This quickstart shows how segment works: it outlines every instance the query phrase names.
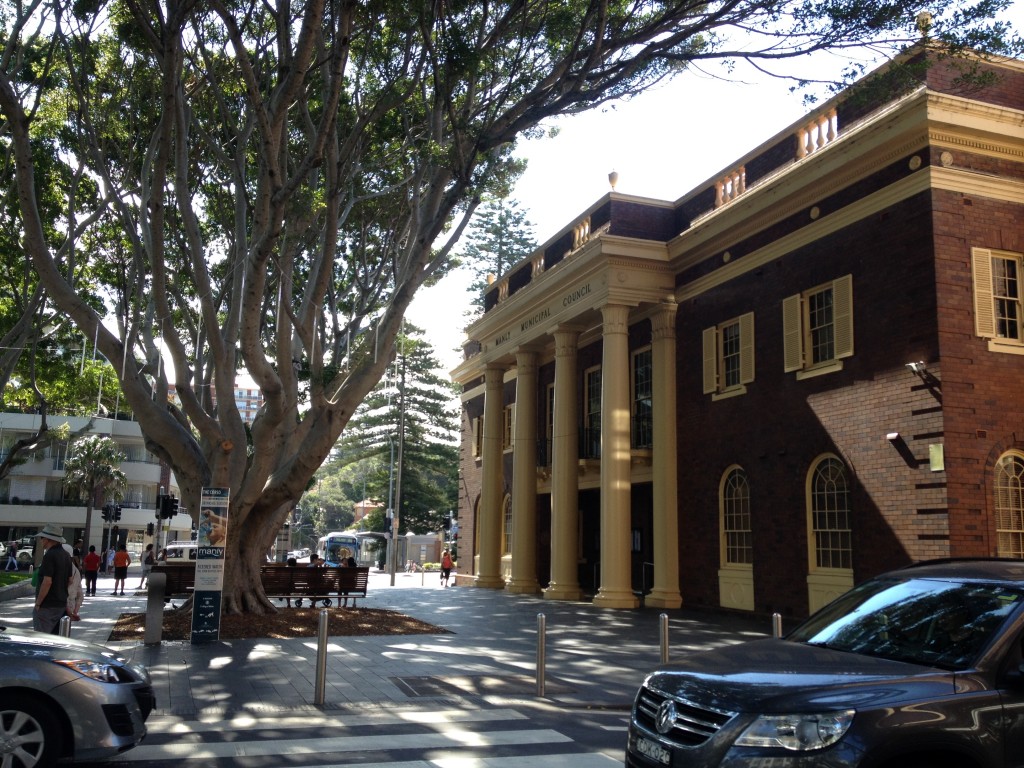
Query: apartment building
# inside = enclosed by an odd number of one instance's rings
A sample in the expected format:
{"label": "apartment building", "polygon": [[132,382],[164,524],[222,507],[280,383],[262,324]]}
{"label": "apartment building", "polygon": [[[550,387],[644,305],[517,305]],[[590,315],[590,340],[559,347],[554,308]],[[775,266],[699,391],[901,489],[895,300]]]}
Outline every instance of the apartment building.
{"label": "apartment building", "polygon": [[[74,443],[61,442],[29,456],[25,462],[14,467],[10,475],[0,481],[0,530],[5,541],[15,541],[35,533],[48,523],[64,527],[64,537],[69,543],[84,536],[86,504],[64,487],[64,464]],[[138,547],[143,541],[151,540],[152,534],[145,533],[151,524],[156,529],[156,499],[161,487],[168,493],[178,494],[177,484],[169,468],[146,449],[139,423],[127,420],[93,417],[72,417],[48,416],[50,427],[67,423],[72,434],[105,436],[114,440],[126,458],[120,467],[127,477],[128,486],[119,502],[120,518],[117,522],[121,541]],[[36,434],[41,418],[36,414],[2,413],[0,417],[0,451],[5,457],[16,440]],[[98,551],[104,547],[110,527],[102,519],[100,507],[109,499],[96,499],[94,507],[89,544],[96,545]],[[168,521],[161,521],[169,526],[161,540],[190,537],[191,521],[186,515],[179,515]]]}

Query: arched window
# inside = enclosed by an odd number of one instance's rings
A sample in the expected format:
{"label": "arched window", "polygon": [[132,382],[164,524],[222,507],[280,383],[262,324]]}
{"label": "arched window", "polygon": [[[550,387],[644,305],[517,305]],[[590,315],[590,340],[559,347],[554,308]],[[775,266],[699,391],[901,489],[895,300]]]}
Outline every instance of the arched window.
{"label": "arched window", "polygon": [[745,471],[739,467],[731,467],[725,474],[721,487],[721,532],[722,562],[723,566],[736,565],[750,565],[753,561],[750,503],[750,489]]}
{"label": "arched window", "polygon": [[502,508],[503,512],[502,547],[502,551],[504,555],[511,555],[512,551],[512,534],[513,530],[512,503],[511,496],[506,495],[504,499]]}
{"label": "arched window", "polygon": [[995,465],[995,504],[997,539],[997,554],[1001,557],[1024,558],[1024,454],[1014,451],[1002,455]]}
{"label": "arched window", "polygon": [[480,516],[481,498],[478,496],[474,503],[473,514],[473,532],[472,551],[474,557],[478,557],[480,553]]}
{"label": "arched window", "polygon": [[809,500],[809,521],[813,554],[812,569],[835,569],[852,570],[852,547],[849,485],[845,465],[835,457],[825,457],[816,464],[810,477]]}

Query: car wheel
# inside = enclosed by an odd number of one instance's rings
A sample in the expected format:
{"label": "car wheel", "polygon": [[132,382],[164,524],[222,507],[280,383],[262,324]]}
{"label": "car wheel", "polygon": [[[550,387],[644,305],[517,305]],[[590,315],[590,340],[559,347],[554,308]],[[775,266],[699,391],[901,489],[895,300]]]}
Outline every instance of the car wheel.
{"label": "car wheel", "polygon": [[25,701],[10,705],[0,705],[0,764],[5,768],[49,768],[54,765],[61,750],[61,733],[57,722],[51,714],[40,705],[30,701]]}
{"label": "car wheel", "polygon": [[33,559],[33,555],[27,552],[21,552],[17,557],[18,561],[24,563],[30,563]]}

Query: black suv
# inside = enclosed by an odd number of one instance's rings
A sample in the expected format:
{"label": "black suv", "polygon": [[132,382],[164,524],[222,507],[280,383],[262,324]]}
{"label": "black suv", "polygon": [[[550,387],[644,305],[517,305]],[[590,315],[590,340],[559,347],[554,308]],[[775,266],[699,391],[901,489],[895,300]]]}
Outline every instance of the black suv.
{"label": "black suv", "polygon": [[633,704],[625,763],[632,768],[659,766],[720,768],[976,768],[1024,766],[1024,675],[1022,649],[1024,626],[1024,562],[1015,560],[950,560],[925,562],[866,581],[820,611],[785,638],[756,641],[695,654],[648,674]]}

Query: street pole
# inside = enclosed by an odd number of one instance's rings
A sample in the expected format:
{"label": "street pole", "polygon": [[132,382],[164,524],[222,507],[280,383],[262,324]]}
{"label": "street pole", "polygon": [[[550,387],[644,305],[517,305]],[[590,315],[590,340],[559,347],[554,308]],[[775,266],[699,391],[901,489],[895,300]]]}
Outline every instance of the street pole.
{"label": "street pole", "polygon": [[161,517],[162,501],[165,490],[161,484],[158,488],[158,493],[156,501],[156,508],[155,512],[156,524],[156,557],[159,557],[160,553],[166,545],[166,541],[161,541],[163,537],[162,530],[162,523],[163,521]]}
{"label": "street pole", "polygon": [[396,570],[395,563],[395,559],[397,551],[394,545],[393,516],[394,465],[394,445],[393,436],[388,436],[391,452],[388,503],[386,514],[388,543],[387,550],[388,571],[390,576],[390,582],[391,586],[395,586],[395,576]]}
{"label": "street pole", "polygon": [[403,459],[405,415],[405,400],[406,360],[403,349],[402,357],[399,394],[399,429],[397,459],[397,476],[394,480],[395,491],[394,496],[394,503],[391,508],[393,513],[391,534],[393,555],[391,562],[390,576],[391,586],[395,586],[395,573],[398,554],[398,533],[400,529],[400,517],[399,512],[401,501],[401,490]]}

